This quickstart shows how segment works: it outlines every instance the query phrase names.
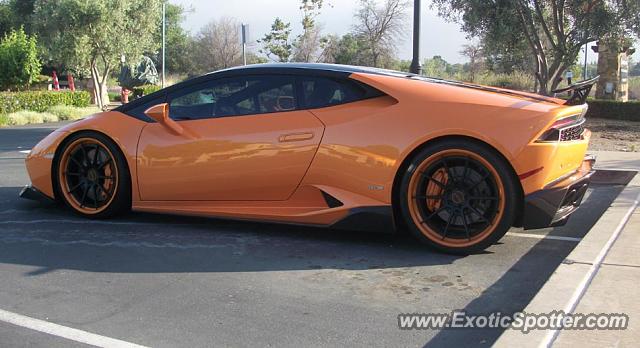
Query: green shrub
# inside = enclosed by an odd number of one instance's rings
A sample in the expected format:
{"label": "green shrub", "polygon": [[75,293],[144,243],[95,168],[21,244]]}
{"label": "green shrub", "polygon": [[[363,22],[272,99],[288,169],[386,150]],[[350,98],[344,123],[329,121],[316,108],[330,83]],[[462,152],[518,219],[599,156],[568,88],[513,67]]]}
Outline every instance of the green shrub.
{"label": "green shrub", "polygon": [[73,120],[80,119],[92,114],[100,112],[99,108],[93,106],[80,108],[72,106],[62,105],[57,105],[48,108],[46,111],[57,116],[60,121]]}
{"label": "green shrub", "polygon": [[161,89],[161,87],[156,85],[146,85],[142,86],[136,87],[133,90],[133,94],[134,98],[139,98],[139,97],[147,95],[157,91]]}
{"label": "green shrub", "polygon": [[78,91],[74,92],[68,91],[26,91],[22,92],[0,92],[0,113],[10,113],[22,110],[26,110],[42,112],[46,111],[50,107],[56,105],[67,105],[79,107],[85,107],[89,106],[91,98],[89,92],[83,91]]}
{"label": "green shrub", "polygon": [[120,93],[112,92],[108,92],[109,100],[112,101],[121,101],[121,97]]}
{"label": "green shrub", "polygon": [[522,91],[533,91],[535,86],[535,80],[533,76],[524,72],[514,71],[513,73],[509,74],[502,73],[498,74],[490,72],[480,75],[478,79],[479,84]]}
{"label": "green shrub", "polygon": [[59,118],[55,115],[50,113],[43,112],[45,113],[24,110],[16,112],[7,115],[7,125],[19,125],[34,124],[48,122],[57,122]]}
{"label": "green shrub", "polygon": [[624,102],[604,100],[589,100],[588,102],[589,108],[586,117],[614,119],[636,121],[640,122],[640,102]]}
{"label": "green shrub", "polygon": [[13,30],[4,37],[0,42],[0,87],[4,89],[16,87],[24,87],[28,86],[38,78],[41,68],[41,63],[38,57],[38,51],[36,37],[27,35],[21,27],[18,31]]}
{"label": "green shrub", "polygon": [[4,126],[8,125],[8,119],[7,115],[3,114],[0,114],[0,126]]}
{"label": "green shrub", "polygon": [[640,76],[636,76],[634,77],[630,77],[629,80],[628,91],[629,89],[629,98],[635,100],[640,100]]}

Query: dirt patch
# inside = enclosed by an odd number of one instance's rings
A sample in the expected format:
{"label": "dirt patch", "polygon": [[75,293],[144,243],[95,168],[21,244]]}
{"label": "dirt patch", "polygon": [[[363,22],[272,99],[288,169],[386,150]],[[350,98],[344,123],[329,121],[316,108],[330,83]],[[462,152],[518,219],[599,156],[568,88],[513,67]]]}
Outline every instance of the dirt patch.
{"label": "dirt patch", "polygon": [[587,118],[586,127],[592,131],[592,137],[590,143],[589,149],[597,151],[613,151],[636,152],[640,152],[640,122],[618,120],[595,118]]}

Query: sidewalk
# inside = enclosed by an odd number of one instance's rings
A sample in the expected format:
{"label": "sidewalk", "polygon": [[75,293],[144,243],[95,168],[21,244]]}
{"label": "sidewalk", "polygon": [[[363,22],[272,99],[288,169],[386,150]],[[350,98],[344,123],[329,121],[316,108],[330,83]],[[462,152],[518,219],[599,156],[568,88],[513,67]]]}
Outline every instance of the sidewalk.
{"label": "sidewalk", "polygon": [[[640,339],[640,270],[640,209],[637,204],[640,197],[640,175],[636,175],[580,243],[558,268],[524,311],[530,313],[545,313],[557,310],[576,313],[625,313],[630,317],[628,329],[624,330],[595,330],[535,331],[525,334],[515,330],[507,330],[494,345],[501,347],[511,346],[532,347],[544,346],[565,347],[600,347],[604,346],[635,347]],[[640,153],[597,152],[596,169],[623,169],[640,171]]]}
{"label": "sidewalk", "polygon": [[638,288],[640,281],[640,259],[637,255],[640,250],[640,210],[636,209],[615,243],[606,256],[601,266],[575,310],[576,313],[626,313],[630,318],[628,330],[619,331],[613,330],[575,331],[562,331],[558,336],[553,347],[590,347],[594,346],[603,347],[632,347],[637,346],[640,339],[640,292]]}

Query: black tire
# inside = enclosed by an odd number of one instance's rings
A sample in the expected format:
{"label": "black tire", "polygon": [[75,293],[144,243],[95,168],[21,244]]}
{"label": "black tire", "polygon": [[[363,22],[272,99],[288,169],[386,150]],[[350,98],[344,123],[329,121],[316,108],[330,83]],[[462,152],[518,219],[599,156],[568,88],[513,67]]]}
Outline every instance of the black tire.
{"label": "black tire", "polygon": [[522,200],[518,181],[509,165],[496,151],[481,143],[463,139],[447,139],[424,147],[413,156],[401,176],[396,202],[410,233],[421,242],[443,252],[453,254],[468,254],[480,252],[497,242],[510,228],[513,224]]}
{"label": "black tire", "polygon": [[131,208],[131,181],[130,172],[125,158],[117,145],[105,135],[95,132],[79,132],[70,136],[65,140],[56,153],[52,170],[52,179],[56,198],[62,201],[77,214],[90,219],[104,219],[129,212]]}

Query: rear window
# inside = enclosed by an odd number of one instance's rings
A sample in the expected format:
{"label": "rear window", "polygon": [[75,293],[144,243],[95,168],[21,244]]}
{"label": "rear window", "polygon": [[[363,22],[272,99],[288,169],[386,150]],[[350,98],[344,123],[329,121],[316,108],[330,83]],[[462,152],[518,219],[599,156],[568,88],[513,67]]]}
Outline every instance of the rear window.
{"label": "rear window", "polygon": [[323,77],[305,77],[301,79],[302,96],[303,100],[302,103],[305,108],[319,108],[348,103],[382,95],[382,93],[370,87],[349,79],[339,80]]}

